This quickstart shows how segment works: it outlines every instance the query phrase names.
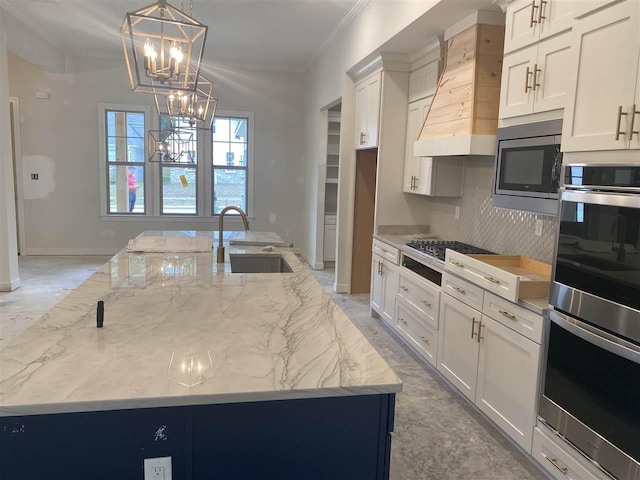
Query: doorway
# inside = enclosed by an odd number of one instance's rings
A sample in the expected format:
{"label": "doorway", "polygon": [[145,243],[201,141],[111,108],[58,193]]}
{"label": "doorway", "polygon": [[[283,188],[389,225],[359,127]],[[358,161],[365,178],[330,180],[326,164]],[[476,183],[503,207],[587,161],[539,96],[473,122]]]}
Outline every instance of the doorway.
{"label": "doorway", "polygon": [[351,288],[350,293],[370,293],[372,252],[372,238],[374,231],[375,199],[377,163],[377,149],[356,151],[356,167],[354,213],[351,276]]}
{"label": "doorway", "polygon": [[16,222],[16,240],[18,255],[20,255],[24,248],[24,217],[23,202],[22,173],[21,162],[17,159],[21,159],[19,113],[19,105],[18,98],[10,96],[9,101],[10,123],[11,129],[10,134],[13,169],[14,191],[15,216]]}

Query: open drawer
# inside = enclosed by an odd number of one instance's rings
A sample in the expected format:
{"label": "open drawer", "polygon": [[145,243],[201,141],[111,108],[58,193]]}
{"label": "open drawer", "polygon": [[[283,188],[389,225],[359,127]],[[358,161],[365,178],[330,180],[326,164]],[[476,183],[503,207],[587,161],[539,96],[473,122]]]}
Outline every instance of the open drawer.
{"label": "open drawer", "polygon": [[502,255],[466,255],[447,249],[446,254],[445,266],[446,270],[466,279],[483,288],[514,303],[523,298],[544,298],[548,295],[551,272],[551,265],[522,256]]}

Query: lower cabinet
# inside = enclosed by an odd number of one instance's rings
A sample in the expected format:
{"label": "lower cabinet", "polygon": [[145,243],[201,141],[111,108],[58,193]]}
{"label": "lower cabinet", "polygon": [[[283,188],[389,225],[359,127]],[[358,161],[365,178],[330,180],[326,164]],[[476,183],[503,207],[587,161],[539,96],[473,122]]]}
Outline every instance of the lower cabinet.
{"label": "lower cabinet", "polygon": [[520,445],[527,451],[531,451],[533,429],[536,421],[535,406],[537,391],[538,370],[540,362],[540,345],[519,334],[477,310],[446,294],[442,294],[440,302],[440,320],[437,368],[448,379],[483,412]]}
{"label": "lower cabinet", "polygon": [[374,254],[372,260],[371,290],[370,305],[386,322],[393,326],[394,322],[395,306],[395,298],[398,287],[398,268],[395,264],[379,255]]}
{"label": "lower cabinet", "polygon": [[438,341],[438,330],[432,325],[420,318],[420,315],[416,315],[413,307],[399,296],[396,301],[395,327],[398,333],[424,358],[434,366],[436,365]]}

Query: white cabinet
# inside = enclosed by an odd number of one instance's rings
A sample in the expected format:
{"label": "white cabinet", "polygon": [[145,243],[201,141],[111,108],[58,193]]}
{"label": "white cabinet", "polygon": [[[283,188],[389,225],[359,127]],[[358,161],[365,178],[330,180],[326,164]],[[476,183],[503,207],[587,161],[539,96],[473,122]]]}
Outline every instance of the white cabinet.
{"label": "white cabinet", "polygon": [[395,298],[398,287],[398,269],[397,265],[385,258],[375,253],[374,252],[372,260],[371,287],[370,306],[374,310],[388,323],[393,326],[395,310]]}
{"label": "white cabinet", "polygon": [[420,316],[415,314],[413,307],[400,297],[397,297],[396,304],[395,327],[397,332],[423,357],[434,366],[436,365],[438,340],[438,331],[431,324],[424,322]]}
{"label": "white cabinet", "polygon": [[480,345],[476,338],[481,316],[480,312],[464,304],[458,300],[446,294],[442,294],[440,301],[439,335],[437,369],[463,393],[470,401],[475,401],[476,391],[478,356]]}
{"label": "white cabinet", "polygon": [[407,133],[405,152],[403,187],[403,192],[431,196],[462,197],[464,161],[462,158],[455,158],[449,157],[443,158],[421,157],[413,157],[413,151],[414,143],[417,139],[433,97],[429,97],[409,104],[408,112]]}
{"label": "white cabinet", "polygon": [[501,119],[564,108],[569,82],[566,81],[566,67],[570,60],[570,34],[566,33],[505,56],[503,63],[499,116]]}
{"label": "white cabinet", "polygon": [[640,50],[639,20],[640,14],[640,3],[636,0],[627,0],[577,20],[571,34],[572,61],[569,67],[569,90],[563,125],[562,148],[564,152],[579,151],[619,150],[639,147],[636,136],[631,142],[631,122],[635,123],[634,130],[640,130],[640,113],[634,113],[633,105],[640,103],[638,96],[638,69]]}
{"label": "white cabinet", "polygon": [[409,81],[409,102],[413,102],[433,95],[436,89],[438,80],[438,72],[439,60],[436,60],[416,69],[410,74]]}
{"label": "white cabinet", "polygon": [[364,149],[378,147],[378,134],[380,111],[381,85],[382,73],[378,72],[360,81],[356,85],[356,110],[355,114],[356,122],[355,141],[356,149]]}
{"label": "white cabinet", "polygon": [[[437,369],[483,412],[513,439],[527,451],[531,451],[532,439],[536,418],[536,405],[541,346],[516,330],[521,329],[528,333],[541,331],[543,317],[525,311],[516,305],[505,306],[505,301],[486,292],[482,293],[469,288],[468,283],[449,274],[445,274],[452,291],[456,293],[462,301],[445,293],[441,293],[437,357]],[[474,305],[487,306],[487,311],[480,311],[462,302],[467,300]],[[490,296],[489,301],[482,302],[485,296]],[[497,315],[493,319],[488,315]],[[535,323],[535,328],[528,326]]]}
{"label": "white cabinet", "polygon": [[516,0],[508,5],[506,11],[505,41],[504,50],[505,54],[522,48],[542,39],[548,38],[572,27],[575,15],[574,11],[578,2],[574,0]]}
{"label": "white cabinet", "polygon": [[521,446],[527,451],[531,451],[532,438],[536,415],[537,380],[541,346],[485,315],[484,314],[478,327],[477,339],[480,346],[479,353],[475,405]]}
{"label": "white cabinet", "polygon": [[335,219],[332,224],[327,222],[327,220],[325,220],[324,234],[323,253],[323,257],[324,261],[335,261],[336,253],[336,226]]}

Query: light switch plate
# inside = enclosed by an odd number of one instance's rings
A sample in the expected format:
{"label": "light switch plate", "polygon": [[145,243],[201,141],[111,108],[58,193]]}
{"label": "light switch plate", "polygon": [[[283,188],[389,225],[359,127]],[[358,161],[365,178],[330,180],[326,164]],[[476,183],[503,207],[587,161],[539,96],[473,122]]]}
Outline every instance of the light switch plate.
{"label": "light switch plate", "polygon": [[157,457],[155,458],[150,458],[144,459],[144,480],[172,480],[172,476],[171,457]]}

